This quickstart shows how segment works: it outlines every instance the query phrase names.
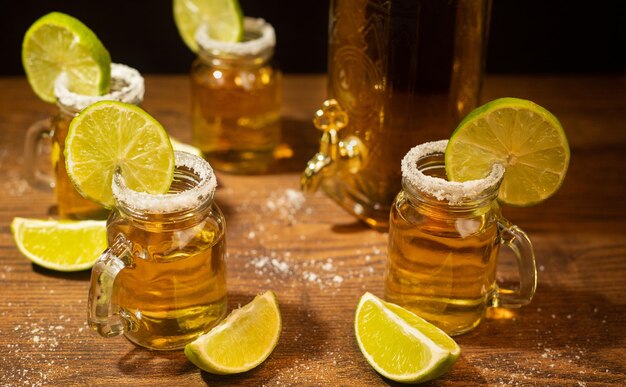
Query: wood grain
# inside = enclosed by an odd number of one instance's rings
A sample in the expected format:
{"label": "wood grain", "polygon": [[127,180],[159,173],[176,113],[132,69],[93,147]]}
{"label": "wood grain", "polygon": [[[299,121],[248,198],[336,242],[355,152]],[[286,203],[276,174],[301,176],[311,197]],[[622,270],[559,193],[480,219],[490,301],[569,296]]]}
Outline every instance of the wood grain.
{"label": "wood grain", "polygon": [[[2,385],[307,385],[373,386],[394,384],[378,375],[366,362],[357,348],[352,327],[356,301],[365,290],[381,295],[387,235],[364,227],[322,194],[315,194],[298,201],[299,175],[307,159],[316,151],[319,134],[309,122],[325,95],[323,76],[286,76],[283,119],[285,146],[293,150],[294,157],[283,160],[271,173],[260,176],[236,176],[220,174],[217,200],[227,219],[229,305],[231,309],[252,299],[254,295],[270,288],[278,294],[284,325],[280,342],[268,360],[245,375],[215,376],[202,372],[186,360],[182,351],[158,353],[135,347],[123,338],[102,339],[85,327],[88,272],[60,274],[33,265],[14,247],[9,224],[15,216],[44,218],[53,213],[54,195],[30,188],[22,177],[22,150],[26,128],[33,122],[51,115],[56,109],[36,99],[24,78],[0,78],[0,378]],[[506,208],[503,214],[531,235],[538,259],[539,285],[534,301],[524,309],[495,311],[475,330],[456,339],[464,351],[452,371],[430,384],[443,386],[522,385],[626,385],[626,194],[626,84],[621,76],[499,76],[486,79],[484,100],[507,95],[531,99],[551,110],[561,121],[569,137],[572,154],[570,169],[563,188],[547,202],[531,208]],[[185,141],[190,140],[189,87],[187,76],[148,76],[144,108],[158,119],[173,136]],[[511,265],[502,264],[502,278],[510,278],[514,271]]]}

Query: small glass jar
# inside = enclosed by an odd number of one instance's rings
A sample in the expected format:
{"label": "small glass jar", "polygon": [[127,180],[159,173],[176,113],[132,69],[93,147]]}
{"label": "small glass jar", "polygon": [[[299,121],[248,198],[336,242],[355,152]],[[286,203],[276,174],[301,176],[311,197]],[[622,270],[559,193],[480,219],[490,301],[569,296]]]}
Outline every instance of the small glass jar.
{"label": "small glass jar", "polygon": [[214,201],[216,178],[209,164],[201,158],[184,152],[176,152],[176,163],[173,182],[167,194],[155,195],[134,191],[128,188],[121,174],[115,173],[112,187],[116,205],[107,222],[108,249],[102,254],[92,269],[91,286],[89,297],[89,325],[101,335],[107,337],[123,334],[135,344],[155,350],[171,350],[181,348],[215,326],[225,316],[227,304],[225,256],[226,250],[224,216]]}
{"label": "small glass jar", "polygon": [[215,169],[232,173],[262,173],[274,162],[274,151],[281,139],[280,115],[282,92],[282,73],[271,64],[275,45],[275,35],[273,27],[262,19],[244,18],[244,41],[236,43],[228,43],[210,39],[204,29],[200,28],[196,36],[200,50],[197,59],[193,62],[191,70],[192,102],[192,135],[193,145],[200,149],[205,157]]}
{"label": "small glass jar", "polygon": [[[453,182],[446,180],[444,157],[447,140],[421,144],[408,152],[402,163],[402,188],[393,203],[391,211],[385,279],[385,298],[389,301],[403,306],[436,325],[452,336],[469,331],[480,323],[488,307],[517,307],[527,304],[533,297],[536,286],[535,258],[531,242],[525,233],[502,217],[497,198],[504,171],[502,165],[494,165],[489,175],[483,179],[464,182]],[[496,282],[497,260],[501,243],[510,247],[518,261],[520,285],[518,290],[501,288]]]}
{"label": "small glass jar", "polygon": [[[144,79],[137,70],[121,64],[111,64],[111,88],[108,94],[100,96],[89,96],[77,94],[68,90],[64,82],[58,82],[55,86],[55,93],[59,110],[50,120],[39,121],[28,129],[25,146],[25,162],[27,179],[32,185],[40,187],[54,186],[56,193],[58,216],[63,219],[105,219],[110,212],[98,204],[84,197],[76,190],[67,173],[65,165],[64,149],[70,123],[75,116],[86,107],[96,102],[104,100],[113,100],[138,105],[143,101],[144,91]],[[37,161],[40,143],[45,137],[51,137],[51,158],[54,177],[45,174],[38,170]]]}

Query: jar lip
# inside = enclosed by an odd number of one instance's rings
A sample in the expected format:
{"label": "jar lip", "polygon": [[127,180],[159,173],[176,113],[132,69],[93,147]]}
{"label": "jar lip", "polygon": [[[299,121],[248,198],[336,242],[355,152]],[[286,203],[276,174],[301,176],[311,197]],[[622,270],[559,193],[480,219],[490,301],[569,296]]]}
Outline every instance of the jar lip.
{"label": "jar lip", "polygon": [[161,194],[152,194],[136,191],[127,187],[124,177],[117,170],[114,174],[112,185],[112,190],[118,207],[124,207],[136,213],[143,212],[152,214],[159,213],[164,214],[191,210],[200,206],[205,202],[212,200],[217,184],[217,180],[214,171],[208,162],[200,157],[183,151],[175,151],[175,168],[184,167],[196,175],[198,179],[197,185],[187,190],[181,192]]}
{"label": "jar lip", "polygon": [[195,33],[195,37],[201,51],[204,52],[210,52],[216,55],[221,54],[244,56],[258,55],[265,51],[274,47],[276,43],[275,31],[272,25],[261,18],[244,17],[244,41],[240,42],[227,42],[211,39],[208,33],[206,24],[202,24]]}
{"label": "jar lip", "polygon": [[481,198],[486,195],[497,195],[497,191],[504,175],[505,170],[503,166],[499,164],[494,164],[489,174],[484,179],[471,180],[463,182],[454,182],[441,178],[424,174],[418,167],[418,162],[423,158],[439,154],[444,155],[448,140],[437,141],[424,143],[414,147],[406,154],[402,161],[402,172],[403,180],[409,183],[411,187],[420,191],[439,200],[446,200],[451,206],[460,205],[468,201],[474,201]]}
{"label": "jar lip", "polygon": [[131,67],[121,64],[111,63],[111,91],[107,94],[98,96],[84,95],[70,91],[67,87],[67,75],[61,74],[55,83],[54,91],[60,108],[77,112],[81,111],[91,104],[101,101],[108,100],[112,100],[136,105],[140,104],[143,100],[145,89],[144,80],[139,71]]}

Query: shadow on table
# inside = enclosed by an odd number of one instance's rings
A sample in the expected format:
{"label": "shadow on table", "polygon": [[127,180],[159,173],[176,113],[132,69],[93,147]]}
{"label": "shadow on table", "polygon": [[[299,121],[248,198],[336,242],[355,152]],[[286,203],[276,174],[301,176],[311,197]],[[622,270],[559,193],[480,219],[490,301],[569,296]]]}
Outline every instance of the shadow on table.
{"label": "shadow on table", "polygon": [[[482,376],[480,374],[476,367],[472,366],[462,355],[457,360],[452,369],[445,374],[433,380],[419,384],[420,387],[432,387],[452,384],[466,387],[475,386],[485,386],[490,383]],[[389,386],[400,387],[406,387],[407,384],[396,382],[379,375],[381,383],[383,383]]]}
{"label": "shadow on table", "polygon": [[334,224],[331,228],[332,232],[339,234],[353,234],[362,232],[366,232],[372,230],[366,223],[358,220],[355,220],[354,222],[338,224]]}
{"label": "shadow on table", "polygon": [[170,377],[173,375],[178,375],[197,372],[198,368],[187,359],[182,350],[174,351],[152,351],[139,347],[135,347],[125,354],[118,362],[118,368],[122,373],[136,377],[145,376],[156,381],[159,376]]}
{"label": "shadow on table", "polygon": [[[612,357],[607,349],[622,349],[625,341],[619,337],[624,333],[623,319],[626,314],[626,305],[613,302],[601,293],[540,284],[534,298],[530,304],[519,309],[493,309],[492,317],[485,320],[474,330],[464,335],[455,338],[461,346],[470,345],[474,347],[489,348],[496,352],[505,353],[517,352],[536,353],[544,357],[557,353],[565,358],[584,359],[585,365],[591,369],[609,369],[626,371],[622,358]],[[607,288],[611,289],[611,284],[607,284]]]}
{"label": "shadow on table", "polygon": [[33,271],[39,274],[49,277],[61,279],[74,280],[85,281],[89,281],[91,276],[91,269],[84,270],[75,272],[62,272],[49,269],[43,267],[33,263],[32,266]]}
{"label": "shadow on table", "polygon": [[281,128],[282,142],[275,153],[277,157],[277,161],[269,170],[266,174],[302,173],[308,162],[315,154],[319,149],[319,143],[321,136],[321,132],[315,129],[310,120],[304,121],[286,117],[281,118]]}

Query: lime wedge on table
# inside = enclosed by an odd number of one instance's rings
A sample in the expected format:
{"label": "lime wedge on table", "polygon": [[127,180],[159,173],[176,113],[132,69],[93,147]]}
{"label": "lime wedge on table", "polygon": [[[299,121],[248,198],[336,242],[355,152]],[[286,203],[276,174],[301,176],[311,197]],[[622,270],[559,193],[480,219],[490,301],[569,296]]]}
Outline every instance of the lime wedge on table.
{"label": "lime wedge on table", "polygon": [[280,336],[282,323],[281,317],[275,294],[271,290],[257,296],[248,304],[234,311],[210,331],[186,346],[184,351],[188,359],[201,369],[214,374],[229,374],[245,372],[259,365],[269,356],[277,344]]}
{"label": "lime wedge on table", "polygon": [[570,159],[570,151],[565,133],[557,118],[547,110],[531,101],[513,98],[500,98],[492,101],[474,110],[461,122],[452,135],[447,146],[445,154],[446,171],[449,179],[455,181],[465,181],[483,178],[488,175],[494,163],[501,163],[506,169],[498,198],[504,203],[520,206],[526,206],[538,203],[546,199],[556,192],[564,180]]}
{"label": "lime wedge on table", "polygon": [[361,351],[370,365],[383,376],[395,381],[407,383],[414,383],[427,381],[439,377],[450,369],[460,354],[460,347],[443,331],[409,311],[397,305],[384,301],[370,293],[365,293],[361,298],[357,307],[354,326],[356,338]]}
{"label": "lime wedge on table", "polygon": [[66,168],[69,176],[77,190],[85,197],[89,198],[109,208],[115,205],[111,187],[114,171],[119,167],[128,187],[136,191],[158,194],[167,193],[172,180],[175,160],[172,146],[165,130],[154,118],[137,106],[114,101],[102,101],[88,106],[70,124],[65,146]]}
{"label": "lime wedge on table", "polygon": [[239,4],[237,0],[173,0],[173,12],[176,25],[181,36],[186,45],[194,52],[198,52],[199,48],[196,42],[195,35],[199,27],[203,24],[207,25],[209,35],[212,39],[227,42],[237,42],[242,40],[243,36],[243,15]]}
{"label": "lime wedge on table", "polygon": [[31,219],[17,217],[12,221],[11,228],[14,239],[19,250],[29,259],[36,264],[49,269],[66,272],[83,270],[91,268],[99,256],[107,247],[106,222],[89,220],[85,221],[66,221]]}
{"label": "lime wedge on table", "polygon": [[68,89],[76,93],[84,95],[101,95],[108,92],[110,84],[110,55],[106,49],[94,33],[80,21],[68,15],[57,12],[52,12],[35,21],[27,31],[24,38],[22,48],[22,60],[27,78],[34,92],[43,100],[50,103],[55,103],[54,86],[57,79],[63,72],[67,77]]}

